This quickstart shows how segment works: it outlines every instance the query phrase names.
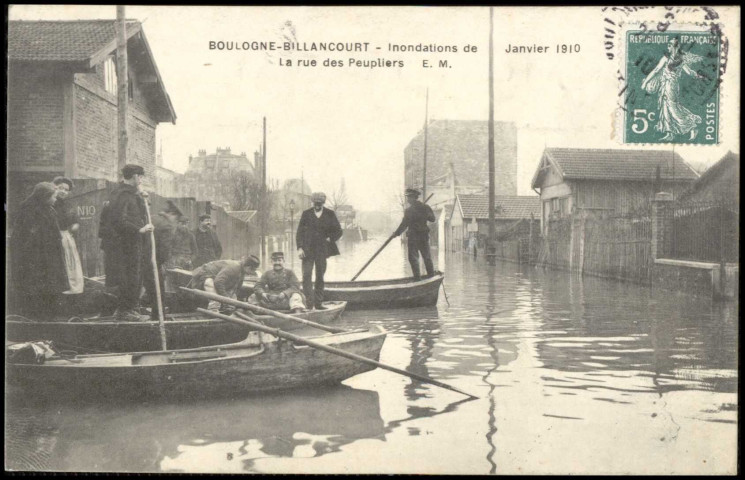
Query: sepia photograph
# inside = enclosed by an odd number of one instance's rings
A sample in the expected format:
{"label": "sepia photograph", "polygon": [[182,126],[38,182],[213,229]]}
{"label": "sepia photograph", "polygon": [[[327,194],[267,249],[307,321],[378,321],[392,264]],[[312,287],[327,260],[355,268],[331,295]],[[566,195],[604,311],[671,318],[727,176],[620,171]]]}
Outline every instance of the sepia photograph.
{"label": "sepia photograph", "polygon": [[5,473],[541,475],[737,475],[739,382],[740,6],[531,6],[283,6],[8,5],[6,102]]}

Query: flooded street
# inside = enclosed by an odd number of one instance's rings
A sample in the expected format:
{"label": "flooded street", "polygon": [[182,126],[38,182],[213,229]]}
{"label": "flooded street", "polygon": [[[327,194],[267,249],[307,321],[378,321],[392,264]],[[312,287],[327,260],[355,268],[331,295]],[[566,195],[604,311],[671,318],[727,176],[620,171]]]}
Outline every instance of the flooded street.
{"label": "flooded street", "polygon": [[[337,387],[260,396],[193,401],[106,404],[90,399],[83,404],[13,397],[6,403],[6,469],[71,471],[269,473],[461,473],[465,474],[592,473],[723,473],[736,471],[738,306],[608,280],[506,263],[488,266],[483,259],[452,253],[445,262],[447,300],[441,292],[437,308],[345,312],[340,326],[381,325],[389,332],[380,361],[440,380],[481,397],[468,402],[459,394],[378,369],[355,377]],[[349,280],[384,240],[375,237],[367,242],[342,246],[342,255],[329,260],[327,280]],[[409,272],[402,246],[397,239],[364,272],[359,280],[405,276]],[[294,267],[299,274],[300,262],[295,258]]]}

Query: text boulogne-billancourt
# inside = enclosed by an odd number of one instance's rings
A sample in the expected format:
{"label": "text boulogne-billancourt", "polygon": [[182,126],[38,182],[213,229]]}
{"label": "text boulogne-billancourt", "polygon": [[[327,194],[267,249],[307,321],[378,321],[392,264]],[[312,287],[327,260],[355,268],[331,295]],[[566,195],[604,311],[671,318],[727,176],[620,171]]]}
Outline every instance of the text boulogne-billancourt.
{"label": "text boulogne-billancourt", "polygon": [[[261,41],[209,41],[209,50],[274,51],[288,51],[311,52],[317,51],[340,52],[368,52],[370,44],[369,42],[277,42],[271,41],[267,42]],[[458,47],[454,45],[421,44],[407,45],[389,44],[388,51],[393,52],[447,53],[458,53]]]}

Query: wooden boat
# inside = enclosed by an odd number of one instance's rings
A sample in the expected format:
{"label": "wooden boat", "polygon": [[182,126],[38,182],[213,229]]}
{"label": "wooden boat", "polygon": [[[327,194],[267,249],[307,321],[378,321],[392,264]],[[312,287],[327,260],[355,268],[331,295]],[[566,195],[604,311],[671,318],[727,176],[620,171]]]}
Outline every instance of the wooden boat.
{"label": "wooden boat", "polygon": [[[416,281],[412,277],[387,280],[355,281],[325,281],[324,299],[328,301],[345,301],[348,309],[379,309],[433,306],[437,304],[439,290],[445,274],[437,271],[434,276]],[[173,282],[178,285],[185,286],[191,278],[190,272],[172,268],[169,273]],[[246,296],[253,291],[257,279],[249,278],[244,281],[242,295]]]}
{"label": "wooden boat", "polygon": [[[160,350],[159,322],[144,315],[141,322],[120,322],[111,317],[78,319],[82,321],[62,321],[40,322],[32,321],[15,316],[6,317],[6,339],[15,342],[33,341],[42,339],[52,340],[59,348],[89,352],[123,352]],[[197,312],[166,315],[165,327],[169,348],[174,349],[192,348],[209,345],[231,344],[243,340],[248,332],[247,328],[205,316]],[[346,302],[325,302],[326,310],[315,310],[293,315],[320,324],[329,324],[339,319],[346,307]],[[266,315],[260,315],[256,317],[267,325],[284,330],[292,330],[302,327],[302,324]]]}
{"label": "wooden boat", "polygon": [[444,277],[444,273],[438,272],[433,277],[425,278],[415,282],[413,277],[388,280],[354,281],[339,282],[327,281],[325,285],[324,299],[330,301],[344,301],[348,302],[348,308],[371,309],[406,308],[410,307],[433,306],[437,303],[439,290]]}
{"label": "wooden boat", "polygon": [[[41,390],[76,396],[184,396],[199,396],[265,392],[338,383],[348,378],[376,368],[366,364],[306,346],[297,346],[285,341],[253,342],[250,336],[243,341],[228,345],[150,352],[79,355],[68,358],[50,358],[41,364],[6,364],[6,378],[11,386],[37,392]],[[370,331],[354,331],[307,338],[321,344],[345,350],[377,361],[387,333],[379,327],[374,325]]]}

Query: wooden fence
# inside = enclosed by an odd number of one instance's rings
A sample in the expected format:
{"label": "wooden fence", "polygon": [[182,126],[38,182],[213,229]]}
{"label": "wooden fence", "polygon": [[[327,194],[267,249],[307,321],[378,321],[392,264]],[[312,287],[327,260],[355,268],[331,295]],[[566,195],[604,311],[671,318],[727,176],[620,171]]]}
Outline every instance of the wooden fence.
{"label": "wooden fence", "polygon": [[649,284],[653,259],[651,254],[652,222],[650,216],[606,216],[583,213],[551,222],[543,242],[537,264],[579,273],[624,280],[631,280],[645,284]]}

